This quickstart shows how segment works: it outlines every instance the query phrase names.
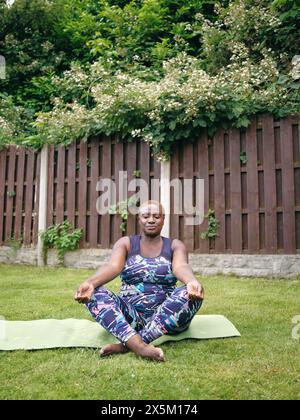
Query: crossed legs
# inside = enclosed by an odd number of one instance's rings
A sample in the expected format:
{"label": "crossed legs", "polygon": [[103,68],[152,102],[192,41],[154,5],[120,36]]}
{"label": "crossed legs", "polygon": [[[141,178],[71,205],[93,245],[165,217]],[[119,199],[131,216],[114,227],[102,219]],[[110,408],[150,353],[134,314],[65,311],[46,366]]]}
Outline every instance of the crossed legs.
{"label": "crossed legs", "polygon": [[117,338],[121,342],[118,344],[110,344],[101,348],[101,356],[116,353],[124,353],[129,349],[133,351],[138,355],[154,359],[160,361],[164,361],[164,356],[162,350],[149,344],[164,334],[176,334],[188,328],[193,317],[201,307],[202,301],[191,301],[188,297],[186,286],[182,286],[175,289],[157,309],[151,319],[145,321],[135,307],[121,297],[110,291],[104,288],[97,288],[91,300],[86,305],[91,314],[98,323]]}

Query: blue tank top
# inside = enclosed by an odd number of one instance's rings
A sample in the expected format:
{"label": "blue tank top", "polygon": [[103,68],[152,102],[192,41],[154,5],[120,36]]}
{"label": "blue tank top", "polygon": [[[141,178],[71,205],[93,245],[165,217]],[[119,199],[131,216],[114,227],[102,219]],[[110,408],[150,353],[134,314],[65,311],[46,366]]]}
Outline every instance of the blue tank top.
{"label": "blue tank top", "polygon": [[158,285],[162,288],[174,287],[176,285],[177,279],[172,272],[172,263],[173,251],[171,247],[171,239],[162,236],[163,244],[161,252],[159,256],[150,258],[141,256],[140,247],[141,235],[132,235],[130,238],[130,250],[127,257],[124,268],[120,274],[120,277],[122,281],[122,288],[125,292],[126,285],[134,285],[139,289],[144,290],[146,285]]}

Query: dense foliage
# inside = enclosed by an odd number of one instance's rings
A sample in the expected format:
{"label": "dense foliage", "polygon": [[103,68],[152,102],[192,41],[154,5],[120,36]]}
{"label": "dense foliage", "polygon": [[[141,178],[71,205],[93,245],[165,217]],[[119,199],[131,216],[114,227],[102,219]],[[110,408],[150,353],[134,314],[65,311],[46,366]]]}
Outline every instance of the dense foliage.
{"label": "dense foliage", "polygon": [[269,112],[279,117],[300,111],[299,66],[299,35],[300,9],[297,1],[283,0],[238,0],[231,2],[168,0],[18,0],[10,7],[0,0],[0,54],[5,57],[7,64],[7,78],[1,82],[0,111],[0,145],[15,143],[39,147],[46,143],[68,144],[76,139],[98,134],[117,135],[120,140],[129,141],[137,137],[151,145],[156,155],[162,159],[167,158],[174,142],[194,140],[201,128],[206,128],[211,136],[220,127],[246,127],[252,115]]}

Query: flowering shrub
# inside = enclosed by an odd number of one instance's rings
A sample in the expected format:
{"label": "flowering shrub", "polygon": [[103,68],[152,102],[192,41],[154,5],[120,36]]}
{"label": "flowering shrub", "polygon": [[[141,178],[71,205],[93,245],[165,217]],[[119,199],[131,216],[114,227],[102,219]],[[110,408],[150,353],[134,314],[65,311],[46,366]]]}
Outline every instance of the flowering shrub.
{"label": "flowering shrub", "polygon": [[15,106],[12,98],[4,95],[0,94],[0,149],[6,145],[13,144],[20,144],[25,145],[27,141],[26,137],[30,134],[30,128],[28,124],[28,120],[32,119],[32,115],[29,110],[25,110],[25,109],[19,106]]}
{"label": "flowering shrub", "polygon": [[264,7],[263,1],[251,0],[242,0],[230,2],[228,8],[221,7],[217,3],[215,7],[219,18],[214,22],[209,21],[200,13],[197,14],[197,19],[200,25],[199,29],[202,34],[203,44],[203,57],[207,64],[208,69],[212,71],[217,71],[221,65],[225,65],[230,57],[233,41],[237,45],[247,45],[249,56],[253,59],[261,58],[263,50],[266,49],[271,53],[272,38],[276,35],[281,25],[281,21],[270,8]]}
{"label": "flowering shrub", "polygon": [[[297,112],[297,101],[293,104],[288,82],[293,82],[292,76],[287,76],[284,84],[277,83],[280,75],[275,61],[266,50],[264,56],[257,64],[250,61],[246,45],[235,43],[232,47],[230,63],[216,75],[211,75],[201,68],[201,62],[183,53],[164,63],[164,76],[158,81],[146,81],[126,73],[108,74],[101,66],[93,65],[100,77],[90,88],[91,106],[86,106],[78,102],[66,103],[56,99],[52,112],[40,113],[35,124],[38,131],[38,137],[45,142],[67,144],[76,139],[86,139],[91,135],[102,133],[109,135],[118,135],[121,140],[130,140],[138,138],[149,144],[159,159],[167,159],[171,151],[173,143],[183,139],[194,140],[199,133],[199,129],[206,127],[210,136],[220,127],[226,128],[230,126],[241,127],[248,126],[250,116],[260,112],[271,112],[275,114],[288,104],[292,105],[289,111]],[[77,83],[76,70],[70,77]],[[78,80],[83,76],[79,70]]]}
{"label": "flowering shrub", "polygon": [[51,79],[51,88],[55,93],[50,111],[39,112],[31,126],[36,132],[20,135],[20,130],[15,128],[14,115],[12,119],[6,116],[10,113],[0,112],[0,125],[4,133],[0,140],[0,144],[15,136],[20,143],[39,147],[46,143],[67,145],[77,139],[86,139],[93,135],[103,134],[116,136],[123,141],[131,141],[136,138],[149,144],[159,161],[169,159],[173,143],[181,141],[194,141],[204,128],[211,137],[219,128],[238,127],[247,127],[252,116],[261,113],[271,113],[277,117],[300,112],[299,58],[295,57],[292,62],[285,53],[274,52],[270,46],[275,33],[281,30],[281,21],[272,9],[266,6],[268,2],[262,1],[239,0],[230,3],[227,9],[217,5],[216,11],[218,18],[212,23],[200,13],[196,13],[194,21],[176,28],[201,39],[201,54],[196,57],[183,50],[174,57],[164,60],[161,69],[131,66],[117,70],[110,60],[101,59],[90,65],[75,64],[60,77],[53,75]]}

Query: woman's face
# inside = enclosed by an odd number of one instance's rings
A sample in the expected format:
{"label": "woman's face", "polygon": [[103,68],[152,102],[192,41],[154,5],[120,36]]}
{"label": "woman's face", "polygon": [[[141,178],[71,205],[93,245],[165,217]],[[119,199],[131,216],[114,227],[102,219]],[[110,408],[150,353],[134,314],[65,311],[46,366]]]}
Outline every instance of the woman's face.
{"label": "woman's face", "polygon": [[146,235],[151,236],[155,236],[159,235],[163,227],[164,223],[164,215],[160,211],[159,207],[154,204],[149,204],[151,205],[146,205],[141,208],[139,214],[139,222],[142,230]]}

